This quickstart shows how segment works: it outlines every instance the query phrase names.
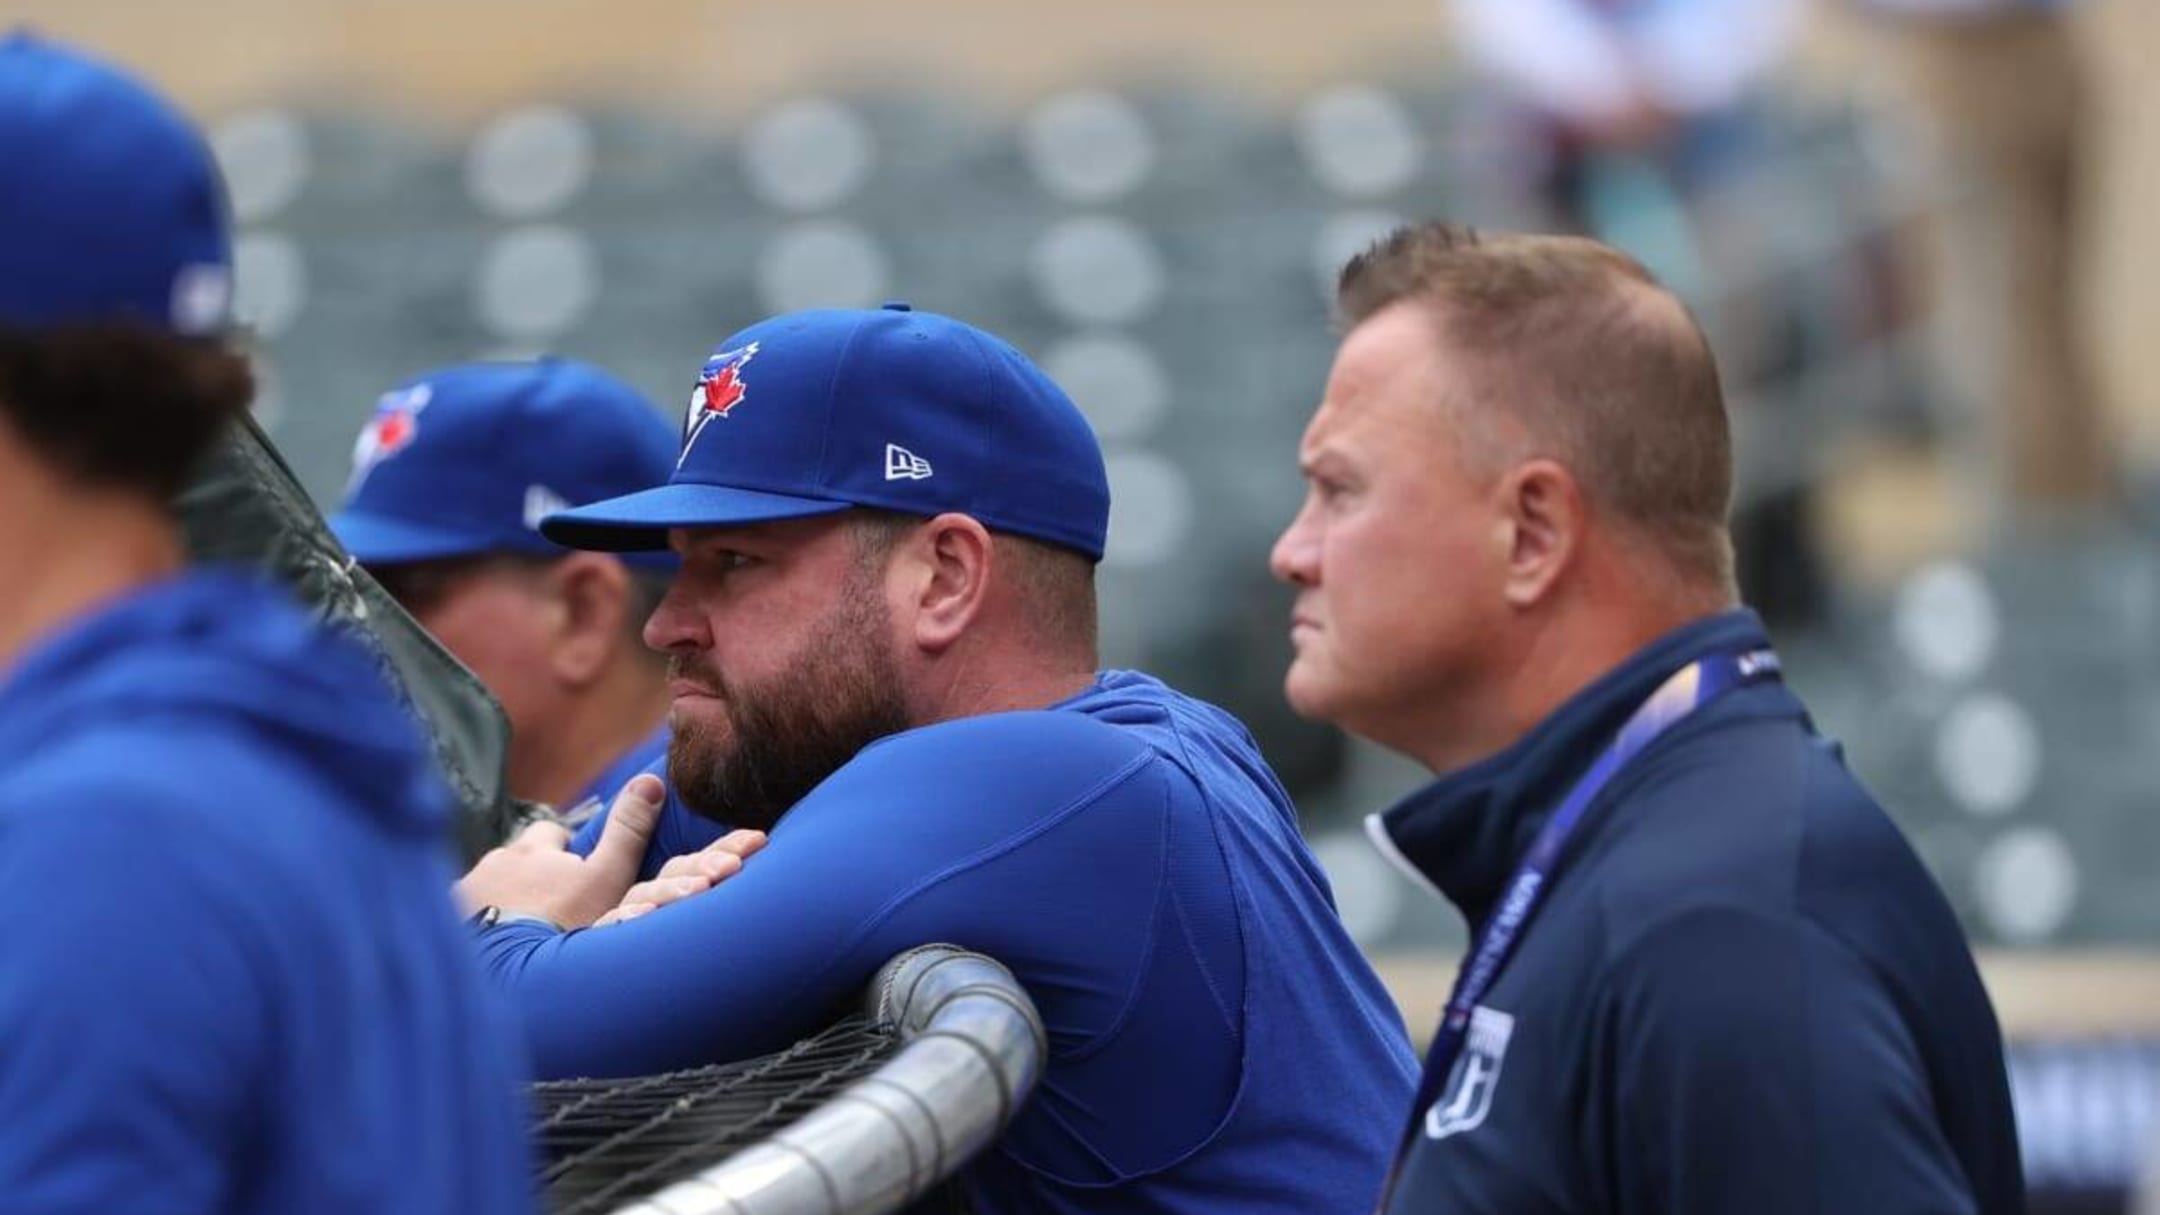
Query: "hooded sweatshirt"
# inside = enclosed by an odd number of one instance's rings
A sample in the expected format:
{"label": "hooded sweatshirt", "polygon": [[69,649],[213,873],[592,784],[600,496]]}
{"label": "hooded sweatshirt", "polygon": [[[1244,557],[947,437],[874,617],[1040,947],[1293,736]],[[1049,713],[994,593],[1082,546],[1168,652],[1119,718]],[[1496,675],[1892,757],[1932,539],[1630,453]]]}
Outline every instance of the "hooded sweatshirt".
{"label": "hooded sweatshirt", "polygon": [[470,940],[447,899],[449,794],[425,762],[415,728],[358,646],[319,630],[276,590],[234,574],[194,570],[93,610],[23,656],[0,684],[0,1112],[0,1206],[15,1215],[72,1212],[524,1213],[534,1209],[517,1044],[474,970]]}
{"label": "hooded sweatshirt", "polygon": [[619,926],[562,934],[528,921],[498,926],[484,938],[491,973],[519,1005],[543,1076],[626,1075],[743,1058],[773,1050],[819,1027],[842,1002],[858,999],[880,964],[912,946],[942,941],[983,952],[1008,966],[1039,1006],[1051,1043],[1046,1075],[1003,1139],[960,1174],[974,1209],[992,1215],[1028,1212],[1333,1212],[1371,1209],[1415,1075],[1401,1019],[1337,917],[1328,884],[1301,839],[1290,803],[1246,732],[1231,716],[1133,672],[1105,672],[1082,694],[1047,710],[966,717],[894,735],[866,748],[785,814],[762,852],[725,885]]}

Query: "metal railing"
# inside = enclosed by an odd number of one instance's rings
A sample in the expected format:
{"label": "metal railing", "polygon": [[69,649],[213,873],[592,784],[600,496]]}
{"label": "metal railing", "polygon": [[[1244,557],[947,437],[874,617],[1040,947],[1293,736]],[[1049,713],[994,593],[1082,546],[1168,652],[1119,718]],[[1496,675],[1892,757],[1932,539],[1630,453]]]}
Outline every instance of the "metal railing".
{"label": "metal railing", "polygon": [[1048,1056],[1047,1037],[1033,1003],[1008,970],[994,960],[949,946],[931,945],[900,954],[879,971],[868,995],[871,1018],[894,1027],[902,1042],[892,1058],[810,1114],[750,1148],[617,1211],[617,1215],[879,1215],[899,1209],[949,1176],[1001,1134],[1039,1079]]}

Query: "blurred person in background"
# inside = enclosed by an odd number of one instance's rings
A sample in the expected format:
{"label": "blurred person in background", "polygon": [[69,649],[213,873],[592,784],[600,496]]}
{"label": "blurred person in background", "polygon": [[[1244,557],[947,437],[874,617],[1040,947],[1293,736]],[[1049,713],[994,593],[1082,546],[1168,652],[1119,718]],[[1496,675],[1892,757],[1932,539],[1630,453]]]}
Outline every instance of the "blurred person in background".
{"label": "blurred person in background", "polygon": [[1438,779],[1367,824],[1381,850],[1458,907],[1474,934],[1402,1136],[1388,1212],[1595,1210],[1625,1214],[2023,1211],[2019,1158],[1999,1028],[1954,913],[1916,855],[1782,682],[1761,620],[1738,605],[1727,522],[1733,475],[1728,425],[1712,351],[1685,307],[1624,253],[1579,237],[1497,236],[1436,223],[1399,230],[1347,265],[1338,295],[1347,332],[1300,452],[1308,498],[1274,550],[1274,571],[1296,591],[1286,692],[1293,706],[1422,762]]}
{"label": "blurred person in background", "polygon": [[1731,164],[1744,141],[1745,103],[1790,50],[1799,24],[1801,0],[1449,0],[1457,49],[1489,84],[1506,155],[1545,216],[1532,226],[1592,231],[1601,160],[1632,157],[1658,165],[1679,193],[1690,194]]}
{"label": "blurred person in background", "polygon": [[[648,487],[667,477],[678,447],[672,425],[633,388],[599,368],[570,359],[451,366],[412,378],[384,395],[355,444],[353,473],[330,526],[349,552],[501,701],[512,728],[507,775],[512,794],[584,817],[612,801],[632,776],[664,765],[668,738],[665,657],[645,647],[640,634],[674,567],[672,555],[573,552],[542,537],[538,522],[551,512]],[[722,826],[686,811],[671,797],[651,841],[645,876],[652,877],[667,858],[695,851],[721,838]],[[588,820],[573,847],[583,855],[596,843],[605,812]]]}
{"label": "blurred person in background", "polygon": [[518,1054],[508,1019],[487,996],[446,892],[451,796],[373,660],[355,643],[324,631],[278,588],[245,572],[189,567],[168,500],[252,397],[248,358],[229,341],[230,240],[222,189],[204,143],[178,112],[131,78],[75,51],[19,32],[0,42],[0,545],[0,919],[0,1206],[17,1215],[119,1212],[521,1215],[535,1208]]}
{"label": "blurred person in background", "polygon": [[2080,345],[2077,319],[2085,184],[2096,113],[2071,22],[2080,0],[1848,0],[1871,15],[1931,152],[1929,187],[1940,197],[1944,230],[1922,262],[1933,305],[1944,313],[1939,339],[1946,382],[1981,411],[1996,476],[2000,522],[2022,529],[2108,519],[2122,506],[2122,489],[2106,410]]}

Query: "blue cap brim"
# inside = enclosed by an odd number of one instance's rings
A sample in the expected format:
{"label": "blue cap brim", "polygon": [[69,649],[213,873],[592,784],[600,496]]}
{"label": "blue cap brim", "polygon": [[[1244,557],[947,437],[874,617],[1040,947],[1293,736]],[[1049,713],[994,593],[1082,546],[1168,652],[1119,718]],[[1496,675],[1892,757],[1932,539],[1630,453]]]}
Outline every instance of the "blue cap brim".
{"label": "blue cap brim", "polygon": [[473,555],[489,551],[495,547],[492,537],[477,537],[472,534],[364,512],[340,511],[328,518],[329,528],[351,555],[363,565],[387,565]]}
{"label": "blue cap brim", "polygon": [[853,508],[851,503],[695,483],[675,483],[553,514],[541,521],[541,532],[550,540],[572,548],[611,552],[644,552],[667,549],[669,529],[742,525],[836,513]]}

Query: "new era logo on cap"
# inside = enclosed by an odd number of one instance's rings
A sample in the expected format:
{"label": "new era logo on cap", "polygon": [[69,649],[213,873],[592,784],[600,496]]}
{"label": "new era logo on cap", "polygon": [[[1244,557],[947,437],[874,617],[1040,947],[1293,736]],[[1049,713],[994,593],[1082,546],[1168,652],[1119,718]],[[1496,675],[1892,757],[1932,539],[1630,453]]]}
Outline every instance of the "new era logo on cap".
{"label": "new era logo on cap", "polygon": [[526,527],[537,532],[542,521],[549,515],[568,509],[573,505],[567,498],[544,485],[535,484],[528,487],[524,501],[523,519]]}
{"label": "new era logo on cap", "polygon": [[932,466],[925,460],[904,448],[897,445],[888,443],[885,448],[885,481],[929,479],[933,474]]}
{"label": "new era logo on cap", "polygon": [[174,278],[170,319],[175,332],[192,335],[205,335],[215,333],[224,328],[230,319],[232,298],[232,274],[228,267],[218,264],[199,263],[182,266]]}

